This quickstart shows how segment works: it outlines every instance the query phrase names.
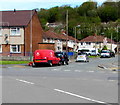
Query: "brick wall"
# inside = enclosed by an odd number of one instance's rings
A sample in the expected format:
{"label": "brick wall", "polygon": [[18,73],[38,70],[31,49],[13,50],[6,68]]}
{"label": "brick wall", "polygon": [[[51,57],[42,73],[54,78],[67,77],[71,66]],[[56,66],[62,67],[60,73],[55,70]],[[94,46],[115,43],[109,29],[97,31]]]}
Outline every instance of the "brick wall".
{"label": "brick wall", "polygon": [[25,27],[25,52],[30,52],[31,50],[30,51],[31,38],[32,40],[32,52],[33,52],[39,48],[39,47],[38,43],[42,42],[42,28],[39,20],[36,11],[35,14],[33,16],[32,21],[27,25],[29,26]]}
{"label": "brick wall", "polygon": [[39,49],[45,49],[54,50],[55,52],[55,44],[53,43],[39,43]]}
{"label": "brick wall", "polygon": [[21,45],[21,53],[10,53],[10,45],[8,44],[9,45],[3,44],[2,47],[2,53],[0,53],[1,56],[24,56],[25,55],[24,52],[24,45]]}

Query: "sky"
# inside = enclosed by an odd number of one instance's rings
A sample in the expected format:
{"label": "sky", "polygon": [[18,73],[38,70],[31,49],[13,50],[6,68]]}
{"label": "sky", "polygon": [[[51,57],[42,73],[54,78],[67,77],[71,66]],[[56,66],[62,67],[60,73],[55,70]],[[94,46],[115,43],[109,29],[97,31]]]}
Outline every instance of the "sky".
{"label": "sky", "polygon": [[[0,11],[9,10],[15,10],[13,9],[20,10],[30,10],[38,8],[38,9],[43,8],[48,9],[52,7],[58,6],[69,5],[72,7],[73,7],[79,6],[84,2],[89,0],[0,0]],[[107,0],[92,0],[98,3],[100,5]]]}

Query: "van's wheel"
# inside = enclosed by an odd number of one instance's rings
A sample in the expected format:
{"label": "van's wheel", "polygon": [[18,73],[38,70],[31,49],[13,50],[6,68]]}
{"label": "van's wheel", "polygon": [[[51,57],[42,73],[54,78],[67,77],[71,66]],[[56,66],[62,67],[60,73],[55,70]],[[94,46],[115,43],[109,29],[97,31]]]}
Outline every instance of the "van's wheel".
{"label": "van's wheel", "polygon": [[38,67],[40,65],[35,63],[34,62],[33,67]]}
{"label": "van's wheel", "polygon": [[53,65],[51,60],[49,63],[50,68],[51,67],[53,66]]}

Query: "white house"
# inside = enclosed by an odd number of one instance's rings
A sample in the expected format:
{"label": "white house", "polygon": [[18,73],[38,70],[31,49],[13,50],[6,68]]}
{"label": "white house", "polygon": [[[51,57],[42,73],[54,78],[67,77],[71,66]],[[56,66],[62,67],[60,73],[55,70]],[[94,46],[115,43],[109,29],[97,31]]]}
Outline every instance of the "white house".
{"label": "white house", "polygon": [[91,48],[101,49],[106,45],[108,49],[112,50],[113,52],[117,46],[117,44],[112,40],[106,37],[99,35],[92,35],[94,36],[89,36],[81,40],[80,39],[79,46],[80,50],[82,48],[88,49],[86,48],[91,49],[89,48],[93,49]]}
{"label": "white house", "polygon": [[69,36],[63,33],[62,34],[58,34],[50,30],[49,31],[43,32],[43,43],[55,43],[55,51],[66,51],[66,45],[68,49],[68,51],[75,51],[77,47],[75,46],[79,46],[76,44],[78,44],[78,40],[74,38],[71,36]]}

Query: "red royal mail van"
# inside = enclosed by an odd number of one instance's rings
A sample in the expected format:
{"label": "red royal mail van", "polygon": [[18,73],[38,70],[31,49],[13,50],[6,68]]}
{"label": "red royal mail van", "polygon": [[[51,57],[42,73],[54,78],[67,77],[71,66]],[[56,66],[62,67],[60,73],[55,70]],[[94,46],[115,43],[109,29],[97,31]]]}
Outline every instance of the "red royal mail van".
{"label": "red royal mail van", "polygon": [[52,50],[37,50],[34,52],[33,59],[33,63],[36,67],[37,66],[41,64],[45,64],[45,63],[50,65],[48,66],[53,66],[51,65],[56,64],[60,65],[60,58],[57,58],[55,55],[54,51]]}

